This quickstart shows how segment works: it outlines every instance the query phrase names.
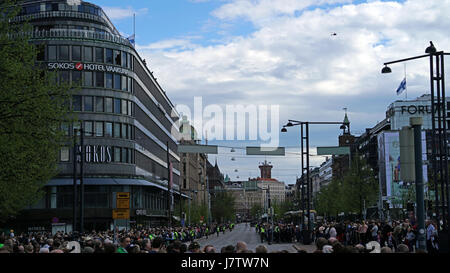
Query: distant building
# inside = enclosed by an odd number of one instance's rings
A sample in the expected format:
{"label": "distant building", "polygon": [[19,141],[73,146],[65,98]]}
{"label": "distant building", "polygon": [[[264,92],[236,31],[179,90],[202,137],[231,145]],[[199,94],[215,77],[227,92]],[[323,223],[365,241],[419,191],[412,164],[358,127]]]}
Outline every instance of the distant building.
{"label": "distant building", "polygon": [[285,201],[285,183],[271,177],[271,169],[274,167],[266,161],[259,166],[261,173],[261,177],[250,179],[250,181],[256,181],[258,186],[266,192],[265,201],[266,207],[268,204],[268,199],[270,195],[271,202],[281,203]]}
{"label": "distant building", "polygon": [[295,184],[290,184],[285,186],[285,200],[291,202],[293,202],[295,199],[296,195],[296,191]]}
{"label": "distant building", "polygon": [[332,180],[333,174],[332,170],[333,158],[331,157],[327,157],[325,162],[321,164],[321,165],[319,168],[319,180],[320,188],[327,187]]}
{"label": "distant building", "polygon": [[257,207],[264,208],[264,200],[265,192],[258,186],[256,181],[227,181],[225,189],[228,193],[232,194],[235,199],[234,208],[239,219],[251,219],[251,211],[253,207]]}

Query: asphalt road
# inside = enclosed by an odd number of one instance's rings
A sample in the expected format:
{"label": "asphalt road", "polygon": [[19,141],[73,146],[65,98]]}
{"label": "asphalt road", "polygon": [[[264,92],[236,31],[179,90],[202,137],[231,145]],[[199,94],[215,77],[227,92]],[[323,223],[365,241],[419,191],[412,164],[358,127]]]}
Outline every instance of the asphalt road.
{"label": "asphalt road", "polygon": [[[255,228],[249,225],[246,227],[245,223],[235,225],[234,231],[227,230],[224,235],[221,231],[218,238],[216,234],[210,235],[208,239],[203,238],[196,241],[201,245],[202,248],[207,245],[212,245],[215,247],[216,253],[220,253],[222,247],[230,245],[236,246],[236,242],[242,241],[246,243],[249,250],[252,250],[254,253],[257,246],[261,245],[260,235],[256,233]],[[287,250],[291,253],[298,253],[293,247],[293,243],[287,244],[274,244],[268,245],[266,242],[262,244],[268,248],[269,252]],[[312,245],[307,246],[296,243],[295,244],[298,248],[306,250],[308,253],[312,253],[316,248]]]}

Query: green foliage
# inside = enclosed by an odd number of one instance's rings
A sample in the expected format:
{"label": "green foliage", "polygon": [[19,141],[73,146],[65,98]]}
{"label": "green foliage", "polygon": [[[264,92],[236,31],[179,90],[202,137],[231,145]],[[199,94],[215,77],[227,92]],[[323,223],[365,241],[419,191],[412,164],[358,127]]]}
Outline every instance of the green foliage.
{"label": "green foliage", "polygon": [[212,218],[215,222],[222,223],[229,221],[235,221],[236,216],[235,207],[235,197],[230,193],[223,191],[224,192],[219,192],[215,194],[211,201],[211,210]]}
{"label": "green foliage", "polygon": [[317,194],[315,202],[319,215],[328,215],[335,216],[340,213],[361,213],[364,201],[365,201],[366,207],[376,204],[378,197],[378,182],[375,178],[374,174],[365,160],[359,158],[359,155],[355,155],[350,169],[348,173],[346,173],[342,179],[333,179],[328,186],[321,188],[320,192]]}
{"label": "green foliage", "polygon": [[262,214],[263,208],[261,204],[255,204],[251,207],[250,212],[250,214],[252,218],[257,218]]}
{"label": "green foliage", "polygon": [[285,200],[284,202],[280,202],[280,203],[275,202],[273,205],[275,217],[273,218],[278,219],[284,218],[283,217],[286,212],[296,210],[292,201]]}
{"label": "green foliage", "polygon": [[55,84],[54,75],[41,68],[37,64],[37,47],[29,43],[29,37],[23,34],[32,30],[28,24],[16,25],[9,22],[17,13],[18,9],[11,10],[12,1],[3,1],[0,7],[0,148],[0,221],[4,221],[25,207],[32,204],[40,199],[42,195],[41,190],[45,183],[57,173],[57,161],[60,148],[64,140],[63,133],[59,130],[61,121],[70,120],[66,102],[70,99],[70,89],[67,85],[61,86]]}

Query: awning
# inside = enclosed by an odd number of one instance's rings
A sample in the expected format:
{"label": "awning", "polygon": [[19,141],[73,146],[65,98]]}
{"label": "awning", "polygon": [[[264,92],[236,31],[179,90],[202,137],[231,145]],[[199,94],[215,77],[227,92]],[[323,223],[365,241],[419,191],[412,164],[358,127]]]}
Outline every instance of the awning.
{"label": "awning", "polygon": [[[142,179],[132,179],[110,178],[83,178],[84,185],[90,186],[94,185],[98,186],[107,185],[121,185],[144,186],[148,186],[158,188],[162,190],[167,191],[167,187],[162,186],[156,183],[152,182]],[[50,180],[45,186],[69,186],[73,185],[73,179],[69,178],[56,178]],[[182,194],[182,197],[189,198],[186,194]],[[178,191],[173,190],[173,192],[179,195]],[[80,183],[78,178],[78,184]]]}

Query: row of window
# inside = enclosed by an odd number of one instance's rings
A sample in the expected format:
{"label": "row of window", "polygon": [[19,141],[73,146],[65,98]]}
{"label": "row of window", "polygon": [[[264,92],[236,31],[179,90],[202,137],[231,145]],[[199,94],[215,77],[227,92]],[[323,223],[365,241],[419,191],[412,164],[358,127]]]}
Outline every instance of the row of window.
{"label": "row of window", "polygon": [[133,116],[133,105],[132,101],[127,100],[123,99],[108,97],[88,96],[74,95],[72,101],[72,107],[73,111],[108,113],[122,114],[123,115]]}
{"label": "row of window", "polygon": [[75,86],[92,87],[112,89],[128,92],[133,92],[133,78],[123,75],[115,73],[102,72],[80,71],[58,71],[58,78],[60,83],[70,83]]}
{"label": "row of window", "polygon": [[[122,123],[118,123],[99,121],[84,121],[84,125],[83,129],[85,133],[85,136],[90,137],[111,137],[132,140],[134,139],[134,133],[133,126],[128,124]],[[66,136],[70,136],[70,129],[68,124],[62,124],[60,128],[64,131]],[[73,124],[73,130],[79,130],[81,125],[79,121]]]}
{"label": "row of window", "polygon": [[60,30],[78,30],[91,31],[95,33],[104,34],[108,33],[105,30],[98,28],[86,26],[70,25],[56,25],[52,24],[50,25],[41,25],[35,26],[33,27],[34,31],[41,31]]}
{"label": "row of window", "polygon": [[[134,164],[135,162],[134,157],[134,153],[135,153],[133,149],[120,147],[112,147],[112,161],[116,163],[121,163]],[[71,147],[62,147],[60,151],[60,162],[70,162],[71,160]]]}
{"label": "row of window", "polygon": [[106,48],[98,47],[85,46],[69,45],[47,45],[47,61],[80,61],[102,63],[120,66],[125,67],[123,68],[133,69],[133,59],[131,54],[123,51]]}
{"label": "row of window", "polygon": [[37,4],[29,5],[23,7],[19,15],[25,15],[37,13],[41,12],[60,11],[74,11],[91,14],[103,17],[106,17],[101,9],[97,7],[85,4],[74,5],[70,5],[66,3],[42,3]]}

